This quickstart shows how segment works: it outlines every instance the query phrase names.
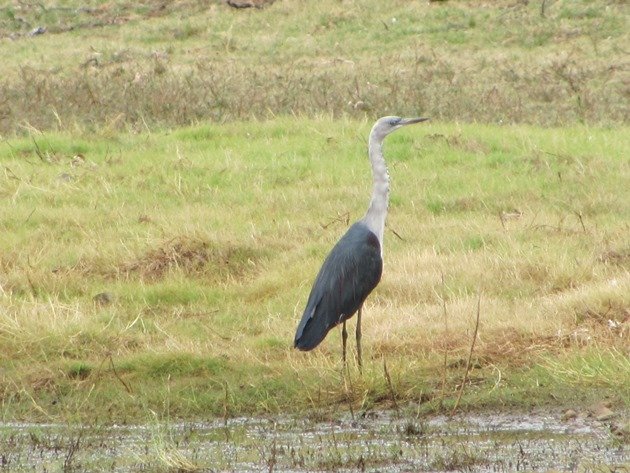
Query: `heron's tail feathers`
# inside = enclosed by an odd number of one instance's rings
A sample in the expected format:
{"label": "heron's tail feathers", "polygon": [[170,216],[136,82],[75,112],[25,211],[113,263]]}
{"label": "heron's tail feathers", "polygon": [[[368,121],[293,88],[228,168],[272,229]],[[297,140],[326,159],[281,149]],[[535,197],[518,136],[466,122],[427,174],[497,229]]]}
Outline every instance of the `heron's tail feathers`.
{"label": "heron's tail feathers", "polygon": [[327,323],[319,316],[315,314],[316,308],[309,305],[306,310],[301,321],[297,329],[294,343],[294,347],[302,351],[308,351],[313,349],[321,343],[328,333],[332,326]]}
{"label": "heron's tail feathers", "polygon": [[322,334],[317,334],[314,332],[305,334],[294,342],[294,347],[301,351],[309,351],[315,348],[322,342],[326,335],[326,333]]}

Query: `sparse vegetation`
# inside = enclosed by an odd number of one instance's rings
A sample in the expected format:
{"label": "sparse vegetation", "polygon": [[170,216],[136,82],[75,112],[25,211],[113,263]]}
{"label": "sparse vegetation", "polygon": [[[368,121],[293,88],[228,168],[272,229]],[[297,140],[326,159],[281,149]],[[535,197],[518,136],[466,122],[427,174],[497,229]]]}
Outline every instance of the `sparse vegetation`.
{"label": "sparse vegetation", "polygon": [[[105,472],[114,471],[187,472],[226,471],[250,472],[297,471],[479,471],[509,472],[525,468],[535,471],[556,471],[570,465],[578,471],[624,471],[626,455],[621,445],[616,445],[606,438],[605,427],[598,422],[581,417],[568,422],[536,414],[520,415],[461,416],[451,419],[435,418],[422,427],[422,435],[408,434],[405,422],[382,412],[365,412],[357,418],[333,415],[318,422],[281,416],[270,418],[244,418],[206,423],[153,422],[148,426],[117,426],[106,428],[84,428],[79,431],[59,425],[4,427],[0,432],[0,451],[4,451],[2,469],[15,473],[36,470]],[[412,411],[403,412],[404,418],[415,418]],[[72,463],[64,461],[72,455]]]}

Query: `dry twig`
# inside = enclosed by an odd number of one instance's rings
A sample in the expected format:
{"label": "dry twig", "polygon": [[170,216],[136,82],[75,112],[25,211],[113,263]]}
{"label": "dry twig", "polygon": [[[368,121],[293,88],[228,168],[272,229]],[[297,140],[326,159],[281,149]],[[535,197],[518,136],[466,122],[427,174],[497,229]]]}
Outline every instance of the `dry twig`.
{"label": "dry twig", "polygon": [[400,417],[399,408],[396,400],[396,396],[391,379],[386,363],[386,359],[383,359],[383,362],[384,374],[390,391],[391,397],[397,417]]}
{"label": "dry twig", "polygon": [[466,370],[464,376],[458,395],[457,399],[453,408],[451,412],[451,416],[454,415],[459,405],[463,392],[465,386],[468,380],[469,373],[471,368],[471,362],[474,349],[477,338],[480,316],[480,307],[481,295],[479,292],[477,307],[476,320],[474,332],[469,354],[466,366]]}

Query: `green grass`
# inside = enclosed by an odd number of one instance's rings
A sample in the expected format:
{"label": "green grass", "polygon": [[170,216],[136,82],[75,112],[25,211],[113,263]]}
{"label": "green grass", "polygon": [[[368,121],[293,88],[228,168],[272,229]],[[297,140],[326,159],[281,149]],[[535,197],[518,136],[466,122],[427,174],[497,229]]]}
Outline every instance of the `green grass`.
{"label": "green grass", "polygon": [[[356,408],[422,401],[427,411],[452,408],[462,378],[473,329],[477,294],[481,293],[480,332],[462,408],[519,407],[551,403],[586,402],[606,394],[626,404],[629,288],[627,225],[629,212],[628,128],[470,125],[429,122],[391,136],[385,145],[392,178],[392,202],[385,245],[385,271],[381,284],[367,302],[364,320],[364,377],[360,377],[351,362],[351,380],[342,378],[337,330],[313,353],[299,353],[291,348],[294,331],[313,279],[325,255],[350,222],[361,217],[367,205],[371,182],[364,146],[370,122],[345,119],[278,118],[274,120],[212,124],[141,134],[47,132],[12,138],[0,143],[0,197],[5,203],[0,220],[0,394],[4,419],[144,420],[150,411],[186,418],[314,409],[338,403]],[[383,360],[387,360],[392,386],[383,375]],[[93,298],[106,291],[108,299]]]}

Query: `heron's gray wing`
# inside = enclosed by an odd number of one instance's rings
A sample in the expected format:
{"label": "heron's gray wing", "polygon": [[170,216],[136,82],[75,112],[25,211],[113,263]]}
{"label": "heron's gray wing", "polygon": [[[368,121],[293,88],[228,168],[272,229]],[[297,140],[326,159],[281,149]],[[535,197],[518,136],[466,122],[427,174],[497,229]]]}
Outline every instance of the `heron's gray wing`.
{"label": "heron's gray wing", "polygon": [[382,261],[379,240],[364,224],[357,221],[338,242],[325,260],[312,288],[305,310],[296,332],[295,347],[302,350],[309,350],[314,348],[323,340],[330,329],[354,315],[369,294],[379,282],[382,272]]}

